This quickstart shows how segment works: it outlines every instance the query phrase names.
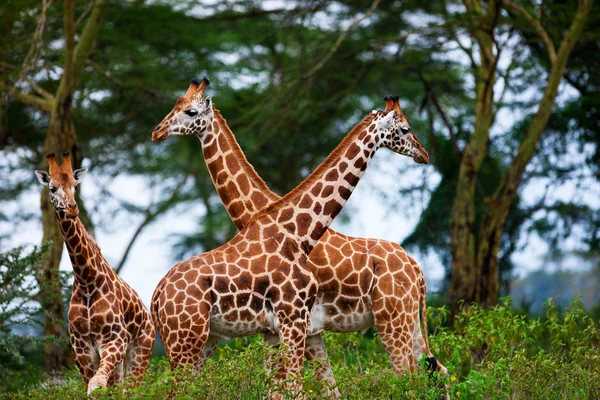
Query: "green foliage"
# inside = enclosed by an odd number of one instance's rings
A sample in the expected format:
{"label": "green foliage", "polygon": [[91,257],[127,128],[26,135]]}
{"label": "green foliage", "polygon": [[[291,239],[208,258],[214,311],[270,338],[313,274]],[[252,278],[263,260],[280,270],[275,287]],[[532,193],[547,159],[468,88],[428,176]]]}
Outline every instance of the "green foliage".
{"label": "green foliage", "polygon": [[[474,305],[458,313],[454,329],[442,328],[430,334],[432,353],[448,368],[449,376],[430,378],[421,361],[421,368],[414,374],[408,374],[398,377],[391,373],[388,359],[377,336],[369,333],[364,337],[358,334],[325,334],[326,344],[340,392],[346,399],[439,399],[447,392],[451,399],[565,399],[598,398],[600,394],[600,328],[597,321],[584,312],[580,302],[575,301],[570,308],[560,312],[552,301],[546,302],[546,315],[542,318],[529,318],[512,311],[509,300],[505,299],[502,304],[487,311]],[[262,398],[276,390],[263,367],[263,358],[268,351],[257,336],[233,341],[219,347],[198,376],[189,370],[171,372],[164,357],[154,360],[141,386],[124,394],[118,388],[95,393],[95,397],[102,399],[145,399],[164,398],[172,392],[177,399],[207,398],[212,399],[247,399]],[[85,396],[85,387],[76,372],[71,372],[60,381],[50,381],[24,388],[19,392],[10,394],[10,399],[79,398]],[[303,389],[309,399],[326,398],[326,388],[316,380],[313,365],[306,365]],[[440,327],[448,314],[444,308],[431,308],[429,327]]]}
{"label": "green foliage", "polygon": [[[36,375],[36,371],[30,367],[25,356],[33,350],[38,350],[42,344],[56,340],[56,338],[39,336],[44,310],[39,301],[40,287],[44,287],[47,281],[43,277],[43,258],[48,245],[40,247],[35,247],[29,251],[19,247],[0,254],[0,379],[1,384],[0,391],[9,390],[20,384],[15,378],[22,379],[27,379]],[[67,286],[68,275],[61,274],[61,283],[63,288]]]}

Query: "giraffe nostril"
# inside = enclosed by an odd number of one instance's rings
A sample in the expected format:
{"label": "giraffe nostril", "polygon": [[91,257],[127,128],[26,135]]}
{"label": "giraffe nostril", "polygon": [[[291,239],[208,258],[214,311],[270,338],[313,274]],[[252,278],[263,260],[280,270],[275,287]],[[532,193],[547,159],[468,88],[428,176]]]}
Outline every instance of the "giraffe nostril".
{"label": "giraffe nostril", "polygon": [[69,204],[68,207],[69,209],[73,210],[77,208],[77,205],[75,204]]}
{"label": "giraffe nostril", "polygon": [[156,132],[162,129],[162,125],[159,125],[155,127],[154,132]]}

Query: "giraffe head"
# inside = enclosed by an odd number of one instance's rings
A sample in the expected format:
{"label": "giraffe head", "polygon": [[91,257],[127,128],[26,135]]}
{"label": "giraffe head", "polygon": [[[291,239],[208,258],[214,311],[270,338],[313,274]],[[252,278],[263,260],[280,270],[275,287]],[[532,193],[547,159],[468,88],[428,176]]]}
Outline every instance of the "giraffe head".
{"label": "giraffe head", "polygon": [[210,96],[205,97],[204,92],[205,88],[209,85],[209,81],[205,76],[200,83],[194,79],[191,83],[187,91],[184,96],[178,98],[174,107],[171,111],[155,128],[152,134],[152,141],[161,141],[172,135],[200,135],[208,129],[212,129],[212,124],[214,117],[211,100]]}
{"label": "giraffe head", "polygon": [[429,159],[429,155],[412,131],[406,117],[403,113],[399,103],[399,98],[396,96],[386,96],[384,99],[386,103],[386,108],[381,119],[378,122],[377,127],[380,133],[382,139],[380,145],[400,154],[412,157],[416,163],[428,164]]}
{"label": "giraffe head", "polygon": [[66,152],[63,155],[63,161],[60,166],[57,164],[54,153],[47,156],[49,164],[49,173],[44,171],[36,170],[35,173],[40,183],[49,188],[51,200],[55,208],[59,211],[64,211],[68,217],[73,218],[77,217],[79,213],[79,209],[75,200],[75,192],[76,188],[83,179],[87,172],[87,168],[78,169],[73,172],[70,160],[70,153]]}

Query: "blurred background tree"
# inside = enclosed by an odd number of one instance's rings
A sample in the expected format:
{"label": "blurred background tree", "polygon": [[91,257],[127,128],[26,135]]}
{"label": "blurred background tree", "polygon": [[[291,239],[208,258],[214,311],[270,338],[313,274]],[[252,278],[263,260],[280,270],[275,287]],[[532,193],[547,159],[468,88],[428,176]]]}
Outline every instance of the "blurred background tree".
{"label": "blurred background tree", "polygon": [[[2,43],[0,47],[0,144],[2,172],[0,250],[21,227],[40,214],[19,205],[35,185],[33,169],[43,167],[44,153],[72,150],[78,163],[90,166],[100,189],[93,198],[86,198],[91,218],[84,218],[88,229],[114,231],[118,221],[134,221],[138,224],[120,261],[112,266],[120,270],[128,264],[131,247],[151,228],[158,231],[166,213],[200,203],[204,209],[194,233],[179,236],[174,244],[173,261],[220,245],[237,232],[223,209],[207,173],[197,141],[172,139],[159,146],[150,142],[151,128],[165,116],[193,77],[209,76],[215,104],[226,118],[250,161],[272,189],[281,195],[290,190],[324,159],[349,129],[373,108],[381,108],[384,94],[398,94],[415,133],[430,152],[436,183],[432,189],[418,178],[402,180],[394,196],[382,198],[383,207],[421,212],[417,204],[422,199],[426,203],[414,231],[401,243],[413,252],[437,254],[447,272],[440,290],[453,307],[458,299],[494,304],[499,295],[508,294],[515,273],[513,255],[533,238],[549,245],[555,258],[565,251],[596,261],[599,247],[600,206],[590,190],[599,187],[598,56],[600,14],[590,1],[441,1],[223,1],[104,1],[10,0],[0,4]],[[43,192],[42,213],[44,239],[54,241],[45,268],[48,280],[55,281],[63,243]],[[148,190],[146,202],[135,202],[112,186],[120,178],[140,179]],[[68,364],[67,349],[47,347],[47,370]],[[46,334],[60,336],[63,328],[54,322],[65,312],[62,302],[49,304],[55,318],[46,322]],[[416,167],[392,168],[396,177],[413,176]]]}

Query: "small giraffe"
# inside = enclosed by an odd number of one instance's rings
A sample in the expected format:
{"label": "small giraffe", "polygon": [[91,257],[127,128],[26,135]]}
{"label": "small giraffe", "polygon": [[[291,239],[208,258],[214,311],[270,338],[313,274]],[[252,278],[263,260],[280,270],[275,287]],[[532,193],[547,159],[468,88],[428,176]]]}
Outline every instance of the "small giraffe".
{"label": "small giraffe", "polygon": [[[306,263],[306,257],[343,206],[378,148],[387,147],[399,153],[411,156],[418,162],[427,162],[427,154],[412,133],[399,107],[384,112],[375,111],[361,122],[305,181],[290,193],[259,211],[231,241],[218,248],[175,265],[160,283],[154,293],[151,310],[173,366],[194,364],[199,370],[217,345],[219,337],[243,336],[260,332],[272,343],[282,340],[292,352],[282,367],[284,373],[277,378],[297,376],[301,370],[306,334],[310,343],[320,341],[323,352],[322,339],[315,336],[326,328],[326,309],[313,310],[316,299],[316,275]],[[375,296],[374,305],[361,305],[362,314],[354,316],[344,316],[347,331],[367,329],[374,322],[360,320],[363,315],[379,308],[391,320],[398,318],[409,332],[407,361],[412,358],[413,338],[425,348],[426,344],[417,326],[419,306],[424,303],[424,280],[419,281],[416,272],[385,273],[380,278],[391,280],[381,284],[392,287],[393,296],[387,301],[385,293]],[[203,97],[207,79],[200,83],[194,81],[172,111],[154,131],[153,140],[159,140],[174,135],[209,132],[204,154],[212,174],[211,162],[230,162],[219,156],[218,151],[227,145],[227,141],[214,133],[219,131],[210,97]],[[353,273],[351,286],[355,293],[379,280],[366,268],[363,274]],[[238,190],[233,183],[234,198],[248,196],[250,189],[248,178],[244,173],[237,174],[239,164],[233,173],[237,183],[246,183]],[[392,346],[398,347],[392,354],[400,356],[403,345],[386,322],[385,334],[389,337],[388,352]],[[405,280],[413,278],[419,285],[408,295],[395,296]],[[344,309],[361,300],[341,297],[337,302]],[[400,309],[408,296],[420,300],[404,310]],[[230,175],[224,171],[216,177],[218,185],[226,183]],[[264,197],[267,204],[266,195],[255,192],[256,198]],[[410,260],[404,255],[405,262],[410,265]],[[309,310],[314,314],[309,322]],[[378,262],[385,263],[385,257]]]}
{"label": "small giraffe", "polygon": [[135,386],[139,385],[149,363],[155,338],[155,330],[149,314],[137,293],[124,281],[120,278],[103,257],[97,244],[87,233],[84,226],[78,217],[79,210],[74,198],[74,192],[86,174],[87,169],[72,170],[69,153],[63,153],[63,163],[59,167],[53,153],[47,156],[49,163],[49,174],[44,171],[34,171],[40,183],[49,188],[50,195],[72,264],[74,272],[74,280],[68,315],[70,340],[74,357],[87,386],[88,396],[97,388],[111,386],[122,381],[124,373],[133,380]]}

